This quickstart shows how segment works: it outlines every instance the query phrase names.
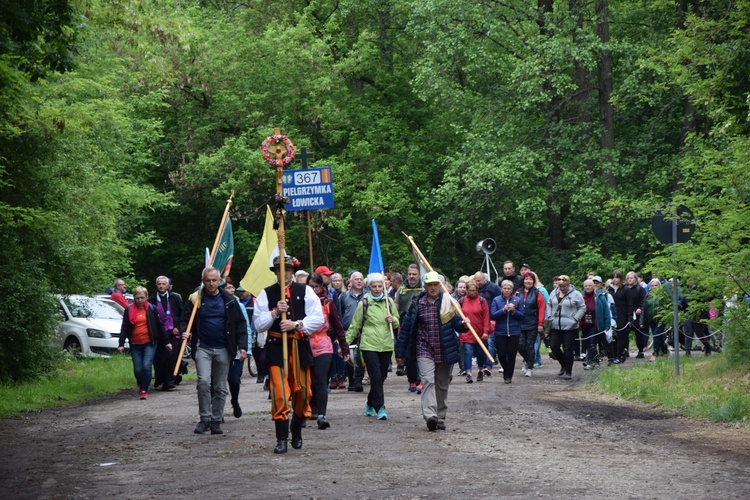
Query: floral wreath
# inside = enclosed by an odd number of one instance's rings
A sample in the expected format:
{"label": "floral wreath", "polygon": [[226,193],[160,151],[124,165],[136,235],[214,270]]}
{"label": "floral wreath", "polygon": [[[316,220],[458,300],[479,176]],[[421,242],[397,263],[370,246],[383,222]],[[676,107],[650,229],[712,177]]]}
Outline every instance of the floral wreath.
{"label": "floral wreath", "polygon": [[[271,165],[275,167],[286,166],[290,164],[293,161],[295,152],[295,147],[291,141],[284,135],[278,134],[280,135],[273,135],[266,138],[262,143],[260,147],[264,160]],[[274,155],[269,152],[270,147],[279,143],[283,143],[286,149],[286,155],[280,162]]]}

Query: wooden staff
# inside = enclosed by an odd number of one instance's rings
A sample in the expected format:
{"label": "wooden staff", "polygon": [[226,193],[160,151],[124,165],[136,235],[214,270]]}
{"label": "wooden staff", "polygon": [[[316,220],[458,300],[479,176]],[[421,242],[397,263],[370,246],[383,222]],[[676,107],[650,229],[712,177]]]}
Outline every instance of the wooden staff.
{"label": "wooden staff", "polygon": [[[462,310],[459,303],[453,297],[447,289],[441,280],[441,287],[444,293],[449,297],[454,309],[459,315],[468,327],[479,345],[485,353],[490,362],[494,364],[495,361],[474,329],[471,323],[466,323],[467,319]],[[425,267],[429,271],[434,271],[424,256],[415,243],[412,237],[403,232],[401,233],[406,236],[414,251]]]}
{"label": "wooden staff", "polygon": [[[234,190],[232,190],[223,214],[221,223],[211,252],[209,257],[209,261],[207,267],[211,267],[213,263],[222,234],[223,233],[230,209],[233,203],[232,200],[235,194]],[[193,307],[185,333],[190,333],[192,328],[197,311],[200,307],[203,285],[201,282],[201,286],[198,291],[197,300]],[[177,376],[183,357],[189,335],[184,335],[181,344],[175,367],[173,372],[173,376]]]}
{"label": "wooden staff", "polygon": [[[277,233],[278,237],[279,259],[279,267],[278,276],[281,300],[285,300],[286,296],[285,257],[285,212],[282,207],[281,211]],[[276,193],[277,203],[283,207],[283,162],[286,152],[286,147],[278,143],[272,152],[269,148],[269,153],[275,156],[277,161],[276,172]],[[286,331],[282,332],[282,349],[283,365],[284,375],[288,374],[288,347],[287,342],[288,336]],[[286,320],[286,312],[281,312],[281,321]],[[280,129],[275,129],[275,135],[281,135]]]}
{"label": "wooden staff", "polygon": [[[387,290],[385,290],[385,285],[384,287],[384,291],[387,311],[388,315],[392,316],[392,312],[390,304],[390,298],[388,295]],[[392,339],[393,341],[395,338],[394,332],[393,328],[392,323],[388,323]]]}

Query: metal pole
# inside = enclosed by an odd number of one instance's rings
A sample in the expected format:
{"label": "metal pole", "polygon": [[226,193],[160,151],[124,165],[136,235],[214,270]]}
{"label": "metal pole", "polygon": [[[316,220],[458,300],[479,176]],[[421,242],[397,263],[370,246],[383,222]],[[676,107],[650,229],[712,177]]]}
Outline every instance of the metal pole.
{"label": "metal pole", "polygon": [[[675,376],[680,376],[679,361],[679,322],[678,317],[679,313],[678,306],[678,278],[676,274],[673,278],[673,328],[674,350],[674,357],[675,365],[674,372]],[[672,220],[672,235],[673,253],[676,263],[677,243],[677,217],[675,213]]]}

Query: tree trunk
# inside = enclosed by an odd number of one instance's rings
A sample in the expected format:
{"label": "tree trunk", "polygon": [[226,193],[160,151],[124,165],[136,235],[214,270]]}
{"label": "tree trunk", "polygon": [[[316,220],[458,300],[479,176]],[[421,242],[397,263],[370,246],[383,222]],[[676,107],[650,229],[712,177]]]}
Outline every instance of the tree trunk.
{"label": "tree trunk", "polygon": [[[548,179],[547,202],[548,231],[550,240],[550,244],[553,248],[560,249],[564,247],[564,217],[566,201],[560,199],[560,194],[555,188],[561,173],[561,168],[557,157],[555,141],[553,135],[560,121],[560,100],[549,77],[554,68],[546,68],[547,77],[542,84],[542,92],[552,96],[545,106],[545,125],[542,139],[546,146],[547,154],[546,160],[553,166]],[[540,32],[544,36],[552,36],[553,32],[549,29],[547,15],[553,12],[553,0],[538,0],[538,13],[537,22]]]}
{"label": "tree trunk", "polygon": [[610,40],[608,18],[608,0],[597,0],[596,7],[597,19],[596,32],[601,42],[601,46],[597,68],[598,72],[598,102],[601,131],[600,146],[604,162],[603,169],[606,182],[611,189],[617,189],[617,182],[613,172],[615,140],[614,133],[614,114],[611,97],[613,87],[611,54],[607,45]]}

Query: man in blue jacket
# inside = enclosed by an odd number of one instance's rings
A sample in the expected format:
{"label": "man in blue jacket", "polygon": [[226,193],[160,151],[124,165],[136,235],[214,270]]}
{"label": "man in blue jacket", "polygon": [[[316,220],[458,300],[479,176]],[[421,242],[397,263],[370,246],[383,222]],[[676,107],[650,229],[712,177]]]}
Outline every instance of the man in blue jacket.
{"label": "man in blue jacket", "polygon": [[447,412],[447,395],[450,382],[450,366],[459,360],[459,345],[455,331],[464,332],[467,328],[451,305],[450,297],[441,291],[441,282],[439,274],[433,271],[424,275],[424,290],[412,302],[402,324],[396,347],[397,362],[401,364],[408,360],[416,360],[423,386],[421,398],[422,413],[429,431],[445,430],[445,419]]}

